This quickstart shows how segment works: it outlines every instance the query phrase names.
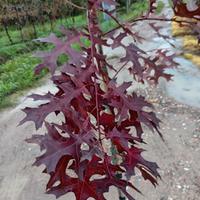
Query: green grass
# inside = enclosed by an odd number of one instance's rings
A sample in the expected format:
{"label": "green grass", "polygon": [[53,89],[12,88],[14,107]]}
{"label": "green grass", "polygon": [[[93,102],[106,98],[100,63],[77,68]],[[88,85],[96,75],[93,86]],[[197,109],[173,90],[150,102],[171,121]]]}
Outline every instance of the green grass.
{"label": "green grass", "polygon": [[39,63],[38,59],[31,56],[31,54],[27,54],[18,57],[10,61],[6,62],[6,64],[2,65],[0,65],[0,107],[5,106],[5,98],[12,94],[18,92],[16,91],[22,90],[28,87],[33,87],[37,80],[46,74],[45,73],[44,70],[39,76],[35,76],[33,70],[35,66]]}
{"label": "green grass", "polygon": [[5,46],[1,48],[0,49],[0,65],[1,65],[7,61],[10,60],[14,59],[16,57],[21,55],[25,53],[32,52],[32,51],[37,49],[41,49],[41,44],[40,46],[36,45],[36,42],[35,44],[32,42],[28,42],[26,43],[22,43],[16,44],[9,46]]}
{"label": "green grass", "polygon": [[128,19],[131,18],[135,18],[141,16],[141,14],[148,10],[148,1],[146,0],[142,0],[140,1],[139,1],[135,3],[132,4],[129,11],[129,15],[125,15],[124,17],[126,21]]}
{"label": "green grass", "polygon": [[[32,41],[34,39],[33,31],[31,26],[28,26],[23,29],[24,42],[21,41],[21,39],[20,34],[18,30],[14,29],[14,27],[9,28],[9,33],[14,43],[15,44],[11,45],[9,40],[6,35],[5,31],[1,31],[0,34],[0,64],[4,63],[8,60],[12,59],[15,57],[24,53],[31,52],[38,49],[40,50],[46,45],[41,45]],[[71,18],[61,20],[59,19],[55,21],[54,26],[53,32],[58,36],[62,36],[58,28],[62,25],[69,28],[74,27],[80,27],[84,25],[85,25],[86,21],[85,21],[83,16],[78,16],[74,18],[75,20],[75,25],[73,22]],[[43,25],[40,24],[36,25],[37,35],[37,37],[45,37],[49,35],[51,31],[51,26],[48,22]]]}
{"label": "green grass", "polygon": [[[33,70],[36,65],[40,62],[39,59],[35,58],[31,56],[32,52],[36,50],[46,50],[50,49],[53,45],[47,45],[36,43],[31,40],[33,36],[31,32],[32,27],[28,26],[24,31],[24,36],[27,42],[20,42],[21,39],[19,31],[14,29],[14,27],[9,28],[9,32],[13,40],[17,44],[9,45],[9,41],[4,31],[0,32],[0,90],[0,109],[9,106],[13,104],[13,100],[9,96],[12,95],[27,88],[32,87],[36,85],[38,80],[45,75],[48,71],[43,71],[39,76],[35,76]],[[69,28],[71,27],[75,27],[79,28],[87,24],[84,15],[75,17],[75,25],[71,18],[66,19],[58,20],[54,23],[54,32],[57,36],[61,36],[61,33],[59,31],[59,26],[63,25]],[[123,10],[119,13],[121,21],[124,21],[138,16],[148,8],[148,5],[146,1],[142,1],[139,3],[134,3],[131,7],[129,13],[124,14]],[[43,37],[48,36],[51,31],[51,27],[50,23],[46,23],[43,25],[36,25],[37,33],[38,37]],[[101,27],[104,32],[108,31],[117,25],[113,20],[105,22],[101,15]],[[61,65],[67,59],[66,56],[60,56],[58,61]],[[78,50],[81,48],[78,44],[74,44],[74,48]],[[90,41],[83,41],[86,46],[90,45]]]}
{"label": "green grass", "polygon": [[162,1],[158,1],[157,9],[156,10],[156,14],[160,14],[162,11],[165,5],[164,4]]}

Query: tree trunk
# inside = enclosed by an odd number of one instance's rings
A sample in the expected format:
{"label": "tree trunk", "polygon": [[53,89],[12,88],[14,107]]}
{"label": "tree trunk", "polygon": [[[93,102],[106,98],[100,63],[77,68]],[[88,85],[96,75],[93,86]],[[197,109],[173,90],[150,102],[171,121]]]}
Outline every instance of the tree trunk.
{"label": "tree trunk", "polygon": [[34,18],[31,18],[31,23],[33,27],[34,35],[35,38],[37,38],[37,32],[34,20]]}
{"label": "tree trunk", "polygon": [[53,22],[51,14],[48,14],[48,15],[50,22],[51,32],[53,32]]}
{"label": "tree trunk", "polygon": [[21,40],[24,41],[23,33],[22,28],[20,21],[18,10],[15,5],[15,10],[18,23],[18,28],[20,32]]}
{"label": "tree trunk", "polygon": [[[34,16],[32,13],[32,15],[28,13],[27,9],[26,11],[26,15],[28,19],[28,20],[32,26],[33,27],[34,37],[37,38],[37,32],[34,20]],[[29,7],[29,13],[31,9]]]}
{"label": "tree trunk", "polygon": [[7,36],[11,44],[13,44],[13,41],[9,33],[8,28],[6,22],[3,22],[3,25]]}

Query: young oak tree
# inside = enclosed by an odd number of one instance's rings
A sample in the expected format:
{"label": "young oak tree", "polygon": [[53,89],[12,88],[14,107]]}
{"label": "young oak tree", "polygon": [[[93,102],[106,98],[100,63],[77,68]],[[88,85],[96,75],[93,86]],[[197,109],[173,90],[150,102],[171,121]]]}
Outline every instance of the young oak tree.
{"label": "young oak tree", "polygon": [[[156,8],[156,0],[149,0],[149,8],[145,15],[125,23],[120,22],[111,12],[102,9],[102,2],[111,5],[117,5],[114,0],[87,0],[86,7],[78,6],[71,1],[67,1],[72,5],[87,11],[87,26],[80,30],[67,30],[61,27],[63,38],[59,38],[52,34],[48,37],[37,39],[42,42],[53,44],[55,46],[50,52],[40,52],[36,55],[43,60],[35,69],[37,75],[43,68],[48,68],[52,75],[51,79],[56,86],[58,90],[55,94],[49,92],[45,95],[34,94],[29,97],[36,101],[43,100],[49,103],[44,103],[36,108],[25,108],[26,117],[19,124],[29,121],[33,121],[37,130],[45,125],[47,132],[43,135],[33,135],[27,142],[39,144],[41,149],[46,151],[35,160],[35,166],[45,165],[44,173],[49,174],[50,178],[47,184],[47,194],[54,194],[57,198],[70,192],[74,193],[77,200],[85,200],[91,198],[98,200],[105,200],[104,193],[108,192],[110,186],[115,186],[130,200],[135,200],[126,188],[140,192],[129,179],[135,175],[136,168],[144,178],[150,181],[156,187],[159,176],[158,165],[154,162],[145,160],[142,155],[143,150],[139,147],[143,140],[143,125],[147,126],[150,130],[155,131],[162,137],[159,128],[160,121],[153,111],[153,107],[143,96],[139,96],[134,92],[127,91],[133,82],[125,82],[120,85],[115,81],[123,68],[127,68],[134,80],[143,83],[150,81],[157,84],[160,77],[170,80],[172,76],[164,71],[169,67],[174,67],[178,64],[173,60],[174,55],[167,55],[168,52],[161,49],[156,50],[154,55],[149,55],[143,50],[138,47],[134,41],[141,42],[140,34],[131,30],[131,25],[141,21],[148,22],[160,37],[168,38],[159,32],[160,28],[151,21],[175,21],[189,25],[193,24],[193,28],[197,26],[199,19],[199,7],[194,10],[188,10],[187,5],[179,0],[172,0],[175,15],[195,19],[195,22],[185,20],[171,19],[153,15]],[[118,68],[107,62],[107,56],[101,53],[99,46],[106,46],[112,49],[120,47],[127,53],[119,59]],[[110,16],[118,25],[107,33],[101,31],[98,21],[98,15],[103,12]],[[64,115],[64,120],[60,124],[47,122],[46,117],[52,113]],[[55,72],[58,66],[58,58],[63,54],[68,56],[68,61],[61,66],[59,74]],[[126,46],[122,41],[130,34],[133,38],[133,43]],[[112,146],[117,153],[117,163],[114,159],[115,155],[109,150]],[[73,44],[79,44],[81,50],[75,50]],[[115,71],[115,76],[110,77],[109,71]],[[89,40],[91,44],[85,45],[84,40]],[[119,28],[124,31],[117,31]],[[108,43],[108,39],[113,41]]]}

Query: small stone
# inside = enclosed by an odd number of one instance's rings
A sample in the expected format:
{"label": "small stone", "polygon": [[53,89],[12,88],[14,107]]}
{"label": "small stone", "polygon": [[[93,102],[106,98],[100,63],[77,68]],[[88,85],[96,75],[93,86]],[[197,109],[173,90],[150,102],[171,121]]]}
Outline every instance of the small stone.
{"label": "small stone", "polygon": [[185,185],[183,186],[185,189],[189,189],[191,187],[189,185]]}
{"label": "small stone", "polygon": [[180,189],[183,187],[181,185],[177,185],[177,188]]}
{"label": "small stone", "polygon": [[190,169],[186,167],[184,169],[185,171],[189,171]]}

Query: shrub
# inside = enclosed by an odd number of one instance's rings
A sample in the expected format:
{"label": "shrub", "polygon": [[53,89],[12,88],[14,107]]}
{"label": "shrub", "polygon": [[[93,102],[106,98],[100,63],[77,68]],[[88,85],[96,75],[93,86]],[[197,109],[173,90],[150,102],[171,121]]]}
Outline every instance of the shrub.
{"label": "shrub", "polygon": [[[158,165],[154,162],[148,161],[143,158],[142,153],[144,150],[139,147],[143,140],[143,125],[146,125],[150,130],[155,131],[162,137],[159,128],[160,121],[153,112],[152,105],[146,101],[144,97],[128,91],[133,83],[124,81],[120,86],[116,80],[122,69],[127,68],[133,78],[137,81],[143,83],[148,82],[157,84],[160,77],[170,80],[172,75],[166,73],[165,69],[169,67],[174,67],[178,64],[173,60],[174,55],[169,55],[168,52],[161,49],[157,49],[154,55],[149,55],[133,43],[126,46],[122,41],[126,36],[131,35],[135,41],[141,41],[138,33],[131,30],[129,24],[118,21],[111,13],[113,12],[103,11],[101,6],[102,0],[87,0],[87,7],[80,8],[87,12],[87,26],[82,31],[61,29],[62,33],[65,37],[64,41],[53,34],[46,38],[40,38],[39,41],[53,44],[56,47],[49,52],[40,52],[36,55],[42,59],[42,63],[37,66],[35,70],[37,74],[44,68],[48,68],[52,75],[52,79],[58,90],[55,94],[49,92],[44,95],[33,94],[29,97],[37,101],[42,100],[46,101],[37,108],[25,108],[26,117],[19,124],[29,121],[33,121],[37,130],[45,125],[47,133],[43,135],[35,135],[27,142],[39,144],[44,153],[36,159],[35,165],[38,166],[44,164],[46,169],[42,172],[49,174],[50,178],[47,184],[47,194],[54,194],[57,198],[69,192],[73,192],[78,200],[85,200],[91,197],[98,200],[105,200],[104,193],[108,192],[110,186],[114,186],[124,193],[129,200],[134,200],[127,189],[127,187],[136,191],[141,192],[134,185],[130,179],[138,170],[145,180],[149,180],[155,187],[157,184],[157,180],[160,176],[158,172]],[[107,62],[106,55],[102,55],[101,46],[105,45],[113,49],[121,47],[127,53],[119,59],[118,68]],[[98,23],[98,12],[106,12],[116,23],[118,26],[106,33],[102,33]],[[151,14],[156,10],[155,0],[149,0],[149,8],[145,16],[132,20],[132,22],[152,20],[157,20],[168,21],[173,19],[157,18],[151,18]],[[173,2],[173,8],[177,15],[181,15],[195,17],[191,11],[180,12],[180,8],[186,5],[177,0]],[[57,60],[61,54],[66,54],[68,58],[67,62],[62,65],[60,74],[54,74],[58,65]],[[62,117],[59,123],[53,123],[47,122],[47,116],[52,113]],[[153,23],[149,24],[160,37],[168,38],[159,32],[159,28]],[[73,48],[73,43],[77,43],[81,46],[81,51]],[[88,47],[82,41],[83,37],[90,42]],[[108,0],[104,0],[104,2],[114,5],[116,1]],[[115,76],[110,76],[109,71],[114,71]],[[114,31],[120,28],[124,30],[117,33]],[[108,43],[108,39],[113,41]]]}

